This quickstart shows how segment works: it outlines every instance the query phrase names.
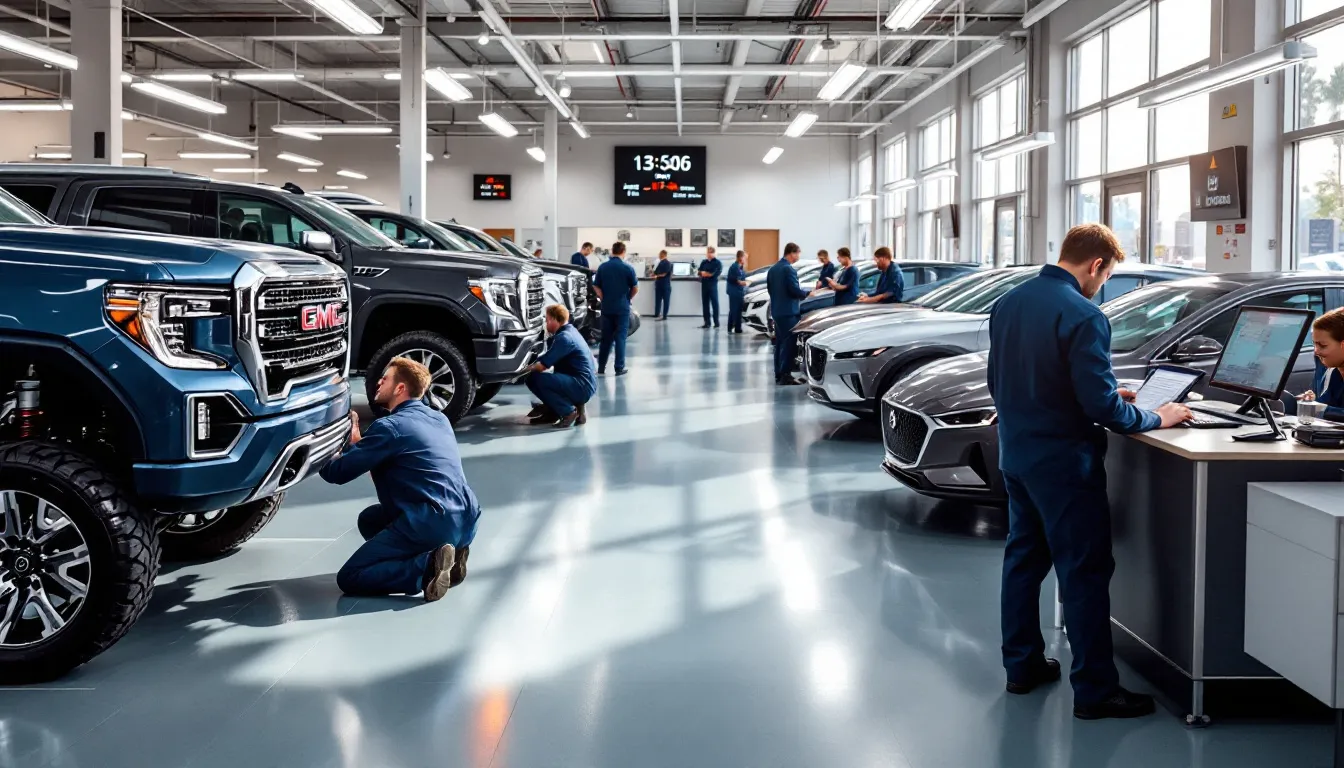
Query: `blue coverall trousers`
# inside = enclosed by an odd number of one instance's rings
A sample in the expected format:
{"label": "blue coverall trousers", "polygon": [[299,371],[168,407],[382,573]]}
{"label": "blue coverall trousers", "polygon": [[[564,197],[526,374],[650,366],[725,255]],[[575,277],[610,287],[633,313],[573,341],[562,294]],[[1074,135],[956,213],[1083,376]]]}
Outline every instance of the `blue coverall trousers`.
{"label": "blue coverall trousers", "polygon": [[1001,590],[1002,653],[1008,681],[1030,681],[1044,662],[1045,643],[1042,636],[1039,603],[1042,583],[1053,564],[1059,581],[1065,625],[1073,659],[1070,675],[1075,705],[1094,705],[1114,695],[1118,688],[1118,672],[1114,662],[1110,620],[1109,583],[1115,567],[1111,547],[1111,521],[1101,456],[1092,463],[1099,469],[1082,478],[1039,472],[1026,477],[1003,473],[1009,501],[1009,532],[1006,546]]}
{"label": "blue coverall trousers", "polygon": [[669,278],[663,278],[655,281],[655,306],[654,317],[662,317],[666,320],[670,308],[671,286]]}
{"label": "blue coverall trousers", "polygon": [[602,335],[599,347],[598,362],[598,372],[604,371],[614,344],[615,350],[615,365],[617,370],[625,369],[625,352],[630,318],[628,314],[614,315],[603,313],[601,317]]}
{"label": "blue coverall trousers", "polygon": [[799,315],[782,316],[773,317],[775,325],[774,350],[774,368],[776,380],[781,379],[791,374],[792,369],[796,355],[796,338],[793,331],[800,319]]}
{"label": "blue coverall trousers", "polygon": [[433,553],[444,544],[452,544],[457,548],[469,546],[474,538],[479,515],[475,514],[468,520],[445,514],[420,514],[411,519],[400,512],[375,504],[360,512],[356,525],[365,541],[339,570],[336,579],[338,587],[349,596],[373,596],[395,594],[414,594],[423,590],[425,570]]}
{"label": "blue coverall trousers", "polygon": [[525,383],[528,389],[545,405],[558,415],[563,417],[573,411],[577,405],[584,404],[590,399],[591,395],[582,381],[571,375],[553,372],[532,372],[526,379]]}
{"label": "blue coverall trousers", "polygon": [[745,295],[736,293],[728,293],[728,300],[729,311],[728,316],[728,330],[741,332],[742,328],[744,303]]}
{"label": "blue coverall trousers", "polygon": [[719,327],[720,307],[717,283],[702,284],[701,290],[702,296],[702,310],[704,321],[704,325],[709,326]]}

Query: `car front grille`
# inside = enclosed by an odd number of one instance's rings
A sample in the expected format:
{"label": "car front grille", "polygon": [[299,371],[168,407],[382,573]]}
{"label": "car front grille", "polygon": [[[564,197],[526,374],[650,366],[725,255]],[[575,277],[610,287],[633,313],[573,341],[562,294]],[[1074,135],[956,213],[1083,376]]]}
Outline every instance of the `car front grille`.
{"label": "car front grille", "polygon": [[883,438],[886,450],[906,465],[913,465],[919,460],[928,434],[928,423],[918,414],[885,402],[882,404]]}
{"label": "car front grille", "polygon": [[825,350],[820,348],[809,346],[807,350],[806,362],[807,368],[807,373],[810,378],[817,381],[821,381],[824,376],[827,360],[827,354]]}
{"label": "car front grille", "polygon": [[264,398],[270,400],[284,398],[293,384],[346,370],[349,344],[350,299],[346,281],[342,277],[318,280],[290,279],[265,281],[256,294],[254,343],[261,362],[259,388]]}
{"label": "car front grille", "polygon": [[523,285],[525,298],[524,324],[529,328],[542,324],[545,303],[544,284],[543,276],[539,271],[534,274],[524,273],[520,279]]}

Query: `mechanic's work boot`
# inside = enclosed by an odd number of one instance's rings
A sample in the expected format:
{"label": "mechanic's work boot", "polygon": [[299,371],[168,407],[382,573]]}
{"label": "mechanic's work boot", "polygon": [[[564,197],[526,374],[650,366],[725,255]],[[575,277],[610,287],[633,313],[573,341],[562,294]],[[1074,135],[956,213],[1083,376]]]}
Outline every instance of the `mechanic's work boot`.
{"label": "mechanic's work boot", "polygon": [[469,554],[469,546],[464,546],[456,549],[456,554],[454,562],[451,569],[449,588],[453,588],[460,584],[465,580],[467,572],[467,562]]}
{"label": "mechanic's work boot", "polygon": [[426,569],[423,592],[425,602],[433,602],[443,598],[450,586],[451,573],[456,561],[455,548],[450,544],[445,544],[434,551]]}
{"label": "mechanic's work boot", "polygon": [[579,412],[577,406],[576,408],[564,416],[555,421],[555,427],[563,429],[568,428],[574,425],[577,421],[579,417]]}
{"label": "mechanic's work boot", "polygon": [[1061,672],[1060,663],[1054,658],[1045,658],[1043,666],[1022,680],[1017,681],[1009,680],[1006,685],[1007,692],[1018,695],[1028,694],[1040,686],[1061,680]]}
{"label": "mechanic's work boot", "polygon": [[1145,716],[1155,712],[1155,703],[1152,696],[1131,692],[1121,688],[1116,694],[1102,702],[1090,705],[1075,705],[1073,711],[1075,718],[1083,720],[1094,720],[1112,718],[1133,718]]}
{"label": "mechanic's work boot", "polygon": [[575,423],[578,425],[583,425],[587,423],[586,410],[586,404],[577,404],[576,409],[578,415]]}
{"label": "mechanic's work boot", "polygon": [[539,413],[529,417],[529,423],[534,425],[549,424],[554,423],[559,416],[549,407],[542,406],[543,410]]}
{"label": "mechanic's work boot", "polygon": [[531,419],[541,415],[550,409],[543,403],[539,403],[534,405],[527,415],[527,418]]}

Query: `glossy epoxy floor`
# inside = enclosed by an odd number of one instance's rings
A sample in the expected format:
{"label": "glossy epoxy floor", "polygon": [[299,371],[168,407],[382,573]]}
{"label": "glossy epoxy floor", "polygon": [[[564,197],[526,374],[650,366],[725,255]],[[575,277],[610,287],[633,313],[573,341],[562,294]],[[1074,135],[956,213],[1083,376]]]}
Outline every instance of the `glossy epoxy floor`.
{"label": "glossy epoxy floor", "polygon": [[1331,761],[1329,727],[1227,723],[1188,732],[1171,712],[1132,722],[1074,722],[1067,685],[1022,698],[1004,695],[998,648],[998,584],[1003,520],[993,512],[926,502],[901,489],[878,469],[881,442],[876,429],[808,402],[802,388],[771,387],[768,345],[759,339],[699,331],[695,321],[648,322],[632,340],[629,376],[602,379],[594,419],[568,433],[523,426],[527,391],[513,387],[458,429],[467,474],[485,508],[466,583],[443,600],[342,598],[333,574],[359,541],[353,518],[373,497],[367,479],[341,488],[310,482],[292,492],[277,520],[238,553],[215,562],[165,567],[147,615],[114,649],[54,686],[0,690],[0,768],[201,766],[377,768],[448,766],[467,768],[964,768],[1325,766]]}

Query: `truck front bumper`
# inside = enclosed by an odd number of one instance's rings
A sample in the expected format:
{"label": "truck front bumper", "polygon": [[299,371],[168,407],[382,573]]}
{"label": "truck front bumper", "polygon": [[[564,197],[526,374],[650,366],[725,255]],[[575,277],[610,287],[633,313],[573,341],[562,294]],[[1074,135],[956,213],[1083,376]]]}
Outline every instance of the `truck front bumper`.
{"label": "truck front bumper", "polygon": [[502,333],[493,337],[473,339],[476,362],[476,373],[481,383],[512,382],[524,375],[529,367],[539,358],[543,350],[544,328],[540,327],[530,331]]}

